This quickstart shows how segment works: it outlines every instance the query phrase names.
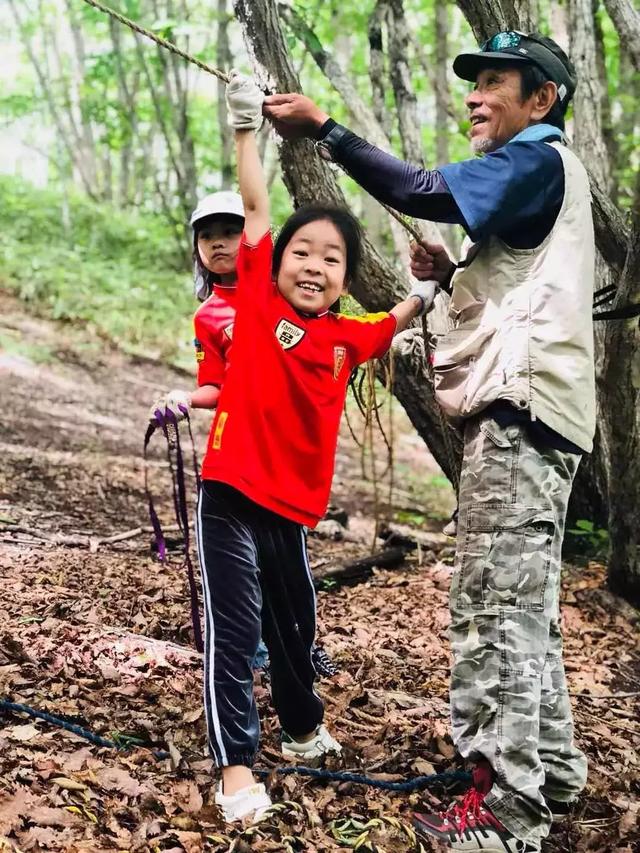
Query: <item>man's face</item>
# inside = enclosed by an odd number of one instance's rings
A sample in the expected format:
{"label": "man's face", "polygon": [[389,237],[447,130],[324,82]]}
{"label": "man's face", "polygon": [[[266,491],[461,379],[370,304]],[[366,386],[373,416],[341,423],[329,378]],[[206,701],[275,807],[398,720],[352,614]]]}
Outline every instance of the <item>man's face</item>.
{"label": "man's face", "polygon": [[483,70],[478,73],[474,89],[464,100],[470,112],[471,127],[470,136],[471,148],[474,153],[488,153],[499,148],[531,123],[535,109],[535,94],[523,102],[521,95],[521,80],[519,71],[512,69],[501,70],[497,68]]}

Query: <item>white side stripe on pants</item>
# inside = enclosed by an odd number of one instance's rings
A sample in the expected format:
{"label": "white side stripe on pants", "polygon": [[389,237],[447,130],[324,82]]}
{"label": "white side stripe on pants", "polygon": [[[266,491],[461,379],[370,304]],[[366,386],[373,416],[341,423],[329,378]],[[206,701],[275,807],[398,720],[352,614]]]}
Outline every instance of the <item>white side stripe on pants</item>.
{"label": "white side stripe on pants", "polygon": [[210,705],[211,718],[214,732],[213,737],[210,728],[209,715],[207,706],[206,687],[204,691],[205,716],[210,741],[215,740],[218,747],[221,766],[227,766],[227,757],[222,736],[216,698],[214,673],[215,651],[215,633],[211,598],[204,556],[204,549],[202,541],[202,489],[198,499],[196,527],[197,546],[200,564],[204,596],[205,620],[205,651],[204,662],[205,668],[204,679],[208,681],[209,692],[211,700]]}
{"label": "white side stripe on pants", "polygon": [[[305,568],[312,592],[314,605],[314,624],[317,633],[317,596],[311,568],[309,562],[306,542],[305,527],[300,527],[301,545]],[[314,638],[314,642],[311,646],[309,653],[312,666],[315,668],[313,661],[313,651],[315,644],[315,636]],[[313,694],[320,700],[320,697],[313,687]]]}

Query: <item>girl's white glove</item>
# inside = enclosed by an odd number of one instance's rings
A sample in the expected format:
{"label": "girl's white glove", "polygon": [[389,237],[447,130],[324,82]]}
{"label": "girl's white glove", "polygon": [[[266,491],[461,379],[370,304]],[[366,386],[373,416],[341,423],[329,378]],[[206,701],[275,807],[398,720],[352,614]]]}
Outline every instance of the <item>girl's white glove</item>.
{"label": "girl's white glove", "polygon": [[152,406],[149,412],[149,422],[156,422],[167,417],[173,417],[177,421],[184,419],[189,413],[191,405],[191,395],[184,391],[176,389],[159,398]]}
{"label": "girl's white glove", "polygon": [[415,280],[408,297],[416,296],[422,301],[422,307],[417,316],[422,316],[427,313],[433,308],[435,296],[439,286],[438,282],[432,280],[426,281],[419,281]]}
{"label": "girl's white glove", "polygon": [[229,125],[235,129],[248,130],[260,128],[263,120],[262,107],[265,96],[253,80],[246,77],[233,68],[230,72],[230,80],[226,89],[226,101],[229,113]]}

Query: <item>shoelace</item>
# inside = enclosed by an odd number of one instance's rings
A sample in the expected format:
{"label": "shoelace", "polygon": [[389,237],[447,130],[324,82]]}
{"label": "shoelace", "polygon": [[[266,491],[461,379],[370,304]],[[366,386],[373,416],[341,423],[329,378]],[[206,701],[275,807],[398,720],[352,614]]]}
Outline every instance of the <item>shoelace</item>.
{"label": "shoelace", "polygon": [[335,675],[339,672],[338,668],[324,650],[318,647],[314,647],[312,654],[313,662],[318,675],[327,677]]}
{"label": "shoelace", "polygon": [[477,788],[471,788],[462,801],[454,804],[447,810],[445,817],[451,822],[458,833],[462,835],[467,827],[473,829],[476,824],[488,824],[499,830],[505,829],[489,809],[483,808],[484,796]]}

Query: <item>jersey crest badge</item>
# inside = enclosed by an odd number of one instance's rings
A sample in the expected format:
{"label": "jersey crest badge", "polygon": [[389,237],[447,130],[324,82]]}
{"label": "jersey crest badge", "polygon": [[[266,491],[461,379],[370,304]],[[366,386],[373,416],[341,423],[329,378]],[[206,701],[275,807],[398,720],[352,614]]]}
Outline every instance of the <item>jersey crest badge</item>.
{"label": "jersey crest badge", "polygon": [[278,341],[284,350],[289,350],[296,346],[302,339],[306,333],[304,329],[285,319],[281,319],[278,323],[275,329],[275,334]]}
{"label": "jersey crest badge", "polygon": [[203,361],[205,356],[204,350],[201,342],[196,338],[194,340],[195,353],[196,357],[196,361],[199,362]]}
{"label": "jersey crest badge", "polygon": [[229,340],[232,340],[234,324],[232,323],[223,329],[224,333]]}
{"label": "jersey crest badge", "polygon": [[346,355],[346,348],[342,346],[334,346],[334,367],[333,374],[334,380],[337,380],[345,361]]}

